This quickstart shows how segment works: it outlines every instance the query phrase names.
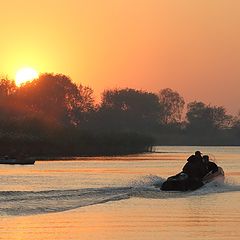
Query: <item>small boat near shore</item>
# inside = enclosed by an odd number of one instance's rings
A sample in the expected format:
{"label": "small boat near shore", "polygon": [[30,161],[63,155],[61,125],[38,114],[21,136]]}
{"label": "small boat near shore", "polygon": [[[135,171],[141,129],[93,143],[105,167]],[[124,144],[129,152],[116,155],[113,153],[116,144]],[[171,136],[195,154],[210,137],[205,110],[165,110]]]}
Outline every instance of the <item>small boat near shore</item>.
{"label": "small boat near shore", "polygon": [[31,165],[35,163],[35,159],[33,158],[14,158],[6,156],[2,157],[0,157],[0,164],[9,164],[14,165],[12,164],[27,165]]}

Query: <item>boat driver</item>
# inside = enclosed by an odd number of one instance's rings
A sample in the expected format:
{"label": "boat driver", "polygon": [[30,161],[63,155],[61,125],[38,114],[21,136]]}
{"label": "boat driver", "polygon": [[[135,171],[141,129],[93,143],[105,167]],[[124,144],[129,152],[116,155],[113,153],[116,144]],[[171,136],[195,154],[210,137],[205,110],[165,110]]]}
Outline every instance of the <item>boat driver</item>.
{"label": "boat driver", "polygon": [[206,169],[205,165],[203,161],[202,155],[200,151],[196,151],[194,155],[192,155],[187,159],[187,163],[184,165],[183,170],[182,172],[187,174],[189,178],[195,179],[198,180],[203,179],[201,178],[205,175]]}

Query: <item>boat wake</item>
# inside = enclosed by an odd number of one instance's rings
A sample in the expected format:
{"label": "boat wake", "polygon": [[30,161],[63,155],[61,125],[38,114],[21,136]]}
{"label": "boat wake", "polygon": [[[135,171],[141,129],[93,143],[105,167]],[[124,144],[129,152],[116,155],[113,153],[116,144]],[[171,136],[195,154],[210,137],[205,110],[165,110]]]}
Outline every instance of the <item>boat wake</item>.
{"label": "boat wake", "polygon": [[159,187],[165,179],[155,176],[147,176],[128,184],[128,186],[122,187],[93,188],[69,190],[34,191],[4,191],[0,192],[0,216],[8,216],[15,215],[13,216],[29,215],[59,212],[65,211],[82,207],[104,203],[112,201],[117,201],[132,198],[132,197],[157,199],[178,198],[186,198],[191,196],[195,196],[218,193],[240,191],[240,185],[225,183],[212,182],[195,191],[183,192],[167,192],[161,191]]}

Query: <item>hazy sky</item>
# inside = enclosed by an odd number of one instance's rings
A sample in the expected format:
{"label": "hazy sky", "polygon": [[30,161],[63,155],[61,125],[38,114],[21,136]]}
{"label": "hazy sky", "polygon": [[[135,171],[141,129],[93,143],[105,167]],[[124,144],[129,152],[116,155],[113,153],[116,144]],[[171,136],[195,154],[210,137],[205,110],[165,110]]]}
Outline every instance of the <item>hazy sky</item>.
{"label": "hazy sky", "polygon": [[107,88],[128,87],[157,92],[164,88],[169,87],[179,92],[187,102],[194,100],[200,100],[210,104],[223,105],[232,113],[236,113],[240,108],[240,0],[234,0],[40,0],[0,0],[0,73],[14,77],[16,70],[24,66],[30,66],[40,72],[49,72],[62,73],[70,76],[72,80],[92,87],[97,95]]}

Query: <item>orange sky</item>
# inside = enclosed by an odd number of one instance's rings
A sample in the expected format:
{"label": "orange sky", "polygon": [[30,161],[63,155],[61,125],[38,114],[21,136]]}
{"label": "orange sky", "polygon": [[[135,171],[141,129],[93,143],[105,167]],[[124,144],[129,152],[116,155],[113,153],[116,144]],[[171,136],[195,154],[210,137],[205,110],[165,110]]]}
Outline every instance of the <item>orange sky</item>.
{"label": "orange sky", "polygon": [[240,69],[239,65],[240,61],[240,0],[234,0],[76,0],[1,0],[0,28],[1,32],[0,43],[0,73],[7,74],[13,78],[17,69],[26,66],[30,66],[41,72],[49,72],[62,73],[68,75],[75,81],[92,87],[97,95],[106,88],[123,87],[130,87],[157,92],[163,88],[169,87],[179,92],[187,102],[194,100],[200,100],[208,103],[225,106],[230,112],[235,114],[240,108]]}

